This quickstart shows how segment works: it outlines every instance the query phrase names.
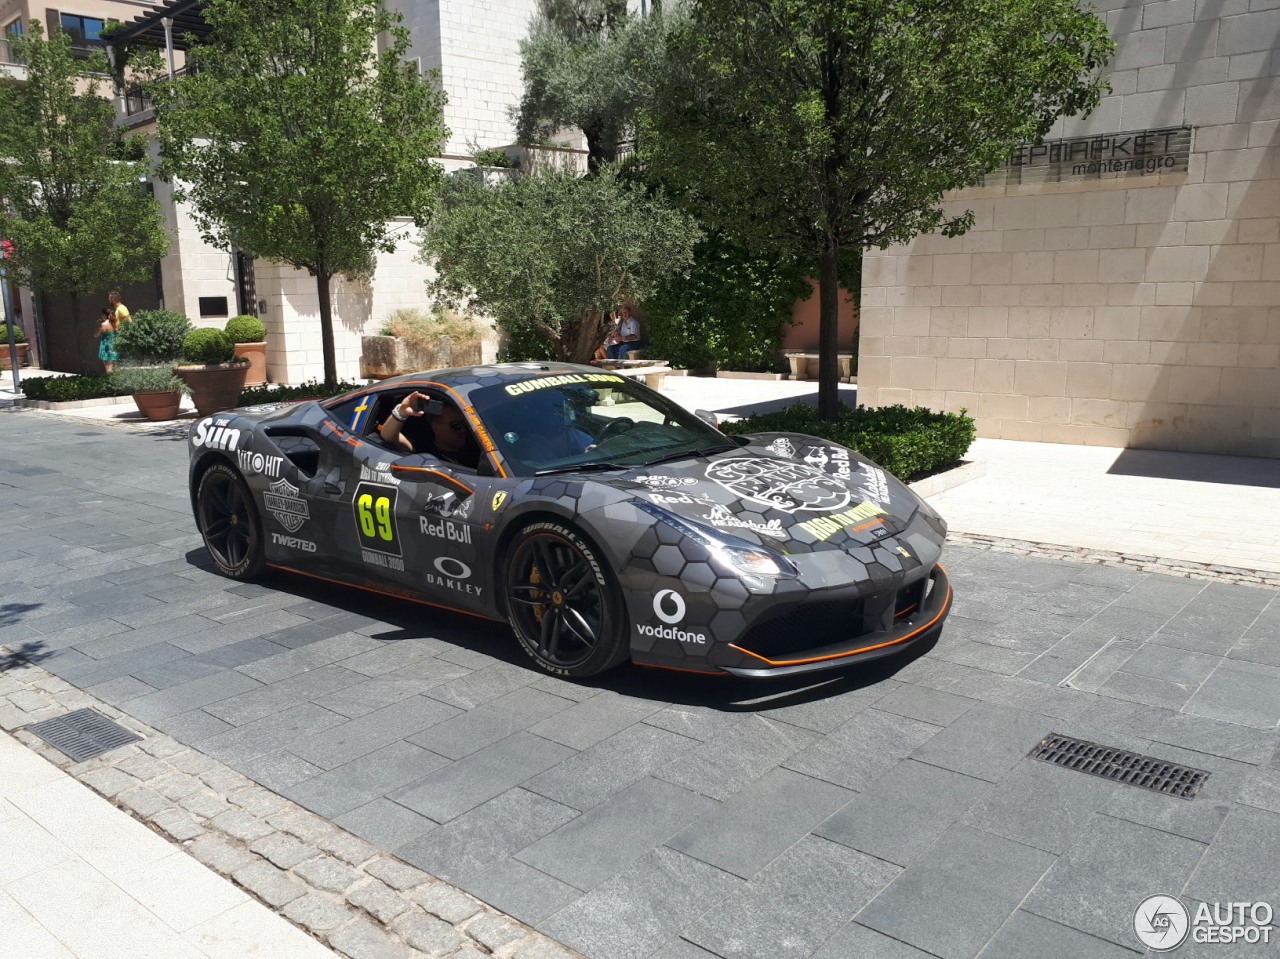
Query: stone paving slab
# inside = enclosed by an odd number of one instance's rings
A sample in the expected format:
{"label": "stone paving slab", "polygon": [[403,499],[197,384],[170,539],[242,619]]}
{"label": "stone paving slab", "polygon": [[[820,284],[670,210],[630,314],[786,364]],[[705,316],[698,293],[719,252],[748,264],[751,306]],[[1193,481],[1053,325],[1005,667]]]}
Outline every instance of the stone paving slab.
{"label": "stone paving slab", "polygon": [[[37,414],[0,414],[0,478],[12,507],[0,544],[13,550],[0,603],[0,640],[16,653],[0,664],[34,663],[63,678],[66,709],[101,685],[132,723],[154,714],[156,742],[173,742],[185,772],[151,775],[150,763],[95,780],[103,791],[233,873],[256,861],[260,896],[291,897],[300,872],[334,886],[343,866],[361,871],[360,917],[339,940],[352,950],[372,950],[370,926],[412,942],[487,953],[502,931],[464,935],[482,900],[590,957],[628,956],[679,959],[757,955],[940,955],[1011,954],[1062,929],[1063,954],[1137,949],[1128,924],[1138,900],[1155,892],[1250,899],[1267,890],[1280,757],[1274,690],[1280,657],[1280,594],[1252,571],[974,536],[959,537],[945,559],[957,591],[953,616],[933,650],[859,670],[779,683],[715,682],[624,668],[594,683],[574,684],[534,672],[503,628],[277,576],[244,586],[210,574],[185,502],[185,449],[168,438],[41,419],[42,449],[31,451],[18,425]],[[1209,769],[1203,797],[1188,803],[1048,767],[1025,756],[1051,730]],[[364,860],[413,865],[438,880],[429,910],[405,922]],[[324,938],[339,929],[331,890],[310,885],[281,908]],[[962,888],[937,896],[940,876],[982,872],[1008,852],[1008,881],[973,905]],[[162,559],[148,567],[64,518],[105,516]],[[275,800],[307,809],[277,840],[258,846],[250,810]],[[47,705],[0,701],[0,725],[12,729],[50,714]],[[779,906],[793,889],[811,888],[826,910]],[[57,483],[5,469],[55,463]],[[105,459],[126,464],[105,492],[96,483]],[[12,669],[0,673],[0,699],[25,690]],[[1262,837],[1236,874],[1230,870],[1252,830]],[[324,868],[293,859],[310,842]],[[141,609],[103,589],[156,600]],[[201,784],[189,794],[177,774]]]}

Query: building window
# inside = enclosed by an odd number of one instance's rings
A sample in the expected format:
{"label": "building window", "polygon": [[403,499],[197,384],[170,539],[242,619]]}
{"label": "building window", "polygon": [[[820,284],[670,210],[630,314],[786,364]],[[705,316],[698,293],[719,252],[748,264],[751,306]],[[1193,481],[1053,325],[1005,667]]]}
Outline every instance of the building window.
{"label": "building window", "polygon": [[60,28],[69,36],[73,49],[78,55],[86,56],[95,49],[102,46],[101,35],[106,22],[102,19],[64,13],[60,13]]}
{"label": "building window", "polygon": [[4,33],[6,38],[21,38],[24,34],[23,22],[21,18],[16,18],[5,26]]}

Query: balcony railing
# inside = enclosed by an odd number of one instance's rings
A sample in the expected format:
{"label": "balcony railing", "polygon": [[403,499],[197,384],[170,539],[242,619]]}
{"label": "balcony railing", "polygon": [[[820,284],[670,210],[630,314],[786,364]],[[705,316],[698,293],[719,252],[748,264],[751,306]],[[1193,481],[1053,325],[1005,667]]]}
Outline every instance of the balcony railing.
{"label": "balcony railing", "polygon": [[20,63],[13,52],[12,45],[9,39],[6,37],[0,40],[0,63],[9,64],[16,64]]}

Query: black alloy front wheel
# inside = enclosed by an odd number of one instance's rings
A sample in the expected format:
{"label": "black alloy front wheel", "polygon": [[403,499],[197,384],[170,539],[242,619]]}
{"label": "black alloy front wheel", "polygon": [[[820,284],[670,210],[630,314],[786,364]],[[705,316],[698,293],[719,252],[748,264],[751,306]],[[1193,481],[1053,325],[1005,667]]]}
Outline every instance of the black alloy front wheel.
{"label": "black alloy front wheel", "polygon": [[196,499],[197,523],[206,546],[219,572],[228,577],[239,580],[251,579],[262,571],[265,566],[262,525],[250,492],[242,478],[229,465],[217,463],[208,468],[200,479]]}
{"label": "black alloy front wheel", "polygon": [[589,543],[575,529],[558,522],[539,522],[522,529],[506,555],[506,595],[509,618],[519,643],[542,669],[557,675],[583,679],[619,665],[629,654],[619,589]]}

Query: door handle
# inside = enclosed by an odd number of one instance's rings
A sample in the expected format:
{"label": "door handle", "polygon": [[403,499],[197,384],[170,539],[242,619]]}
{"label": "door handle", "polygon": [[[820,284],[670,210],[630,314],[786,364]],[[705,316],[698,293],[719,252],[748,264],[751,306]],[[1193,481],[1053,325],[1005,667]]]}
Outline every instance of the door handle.
{"label": "door handle", "polygon": [[329,495],[341,495],[344,491],[344,484],[338,481],[326,479],[323,484],[323,492]]}

